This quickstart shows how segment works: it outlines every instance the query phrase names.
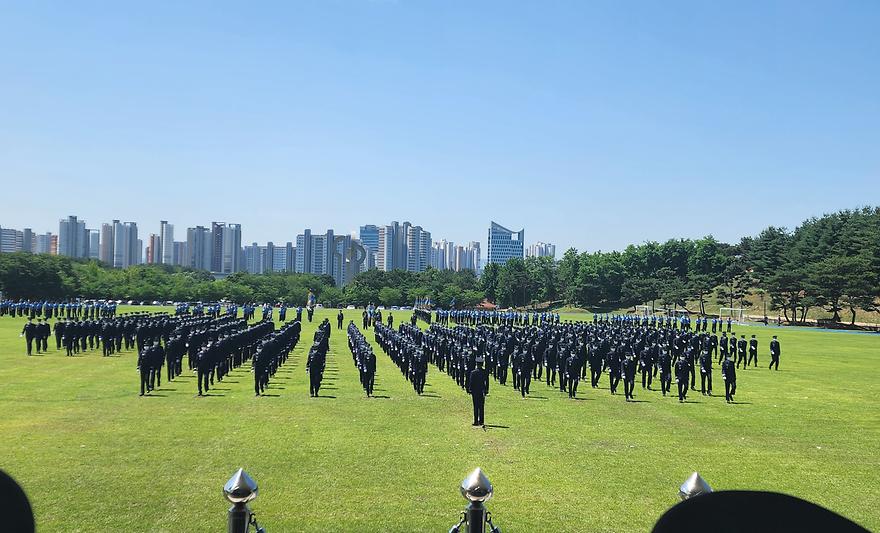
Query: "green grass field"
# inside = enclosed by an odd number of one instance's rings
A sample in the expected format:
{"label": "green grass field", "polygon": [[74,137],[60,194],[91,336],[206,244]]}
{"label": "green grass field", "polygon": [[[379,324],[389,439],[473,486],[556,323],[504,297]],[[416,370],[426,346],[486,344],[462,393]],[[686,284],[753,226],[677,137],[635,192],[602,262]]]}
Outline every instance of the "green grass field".
{"label": "green grass field", "polygon": [[[252,374],[239,368],[208,397],[197,398],[195,378],[187,373],[149,397],[139,398],[134,352],[107,359],[94,352],[68,359],[51,347],[48,355],[27,358],[19,334],[23,320],[0,317],[0,432],[5,437],[0,466],[23,484],[34,506],[40,531],[222,531],[228,505],[221,495],[222,484],[240,466],[258,481],[261,494],[251,506],[269,533],[300,531],[447,531],[464,505],[457,485],[470,470],[481,465],[496,488],[489,507],[503,531],[648,531],[663,512],[677,502],[677,486],[695,469],[716,489],[773,489],[812,500],[875,530],[880,529],[880,393],[877,370],[880,336],[742,327],[737,332],[758,334],[763,365],[771,332],[778,332],[784,352],[779,373],[764,368],[739,372],[739,405],[726,405],[719,370],[715,369],[716,397],[694,396],[688,405],[637,386],[635,404],[608,393],[606,376],[599,391],[582,385],[579,402],[541,384],[533,384],[532,398],[522,401],[514,390],[493,384],[485,412],[488,430],[471,427],[471,399],[446,376],[431,367],[425,396],[418,397],[393,364],[377,347],[377,398],[365,399],[342,332],[333,331],[323,398],[309,398],[304,358],[317,322],[336,313],[326,309],[303,327],[303,340],[270,385],[271,396],[254,397]],[[346,321],[359,318],[360,311],[346,311]],[[394,311],[397,323],[408,314]]]}

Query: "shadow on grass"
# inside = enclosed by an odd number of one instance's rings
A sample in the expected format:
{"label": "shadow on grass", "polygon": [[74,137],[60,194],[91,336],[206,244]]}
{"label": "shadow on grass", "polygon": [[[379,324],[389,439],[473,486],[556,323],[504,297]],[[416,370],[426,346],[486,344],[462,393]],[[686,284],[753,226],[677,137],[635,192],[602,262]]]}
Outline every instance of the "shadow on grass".
{"label": "shadow on grass", "polygon": [[161,394],[156,394],[148,393],[141,397],[147,398],[152,397],[163,397],[161,398],[167,397],[167,395]]}
{"label": "shadow on grass", "polygon": [[323,398],[336,399],[336,396],[330,395],[318,395],[317,398]]}
{"label": "shadow on grass", "polygon": [[510,426],[500,425],[487,424],[483,426],[484,431],[485,430],[492,429],[510,429]]}
{"label": "shadow on grass", "polygon": [[391,399],[391,397],[390,396],[382,395],[372,395],[374,396],[370,396],[370,398],[383,399]]}
{"label": "shadow on grass", "polygon": [[266,397],[280,397],[280,395],[278,394],[272,394],[264,393],[259,396]]}
{"label": "shadow on grass", "polygon": [[431,393],[433,394],[424,394],[420,395],[423,397],[434,398],[441,398],[443,397],[438,394],[437,394]]}

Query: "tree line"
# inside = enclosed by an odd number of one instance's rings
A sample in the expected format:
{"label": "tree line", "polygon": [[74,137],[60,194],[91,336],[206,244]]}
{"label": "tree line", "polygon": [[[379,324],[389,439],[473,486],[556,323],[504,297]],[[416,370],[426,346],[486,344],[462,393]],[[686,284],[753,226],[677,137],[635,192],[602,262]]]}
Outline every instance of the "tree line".
{"label": "tree line", "polygon": [[427,300],[440,307],[471,308],[486,299],[503,307],[521,307],[550,302],[608,311],[647,303],[658,308],[687,308],[705,314],[707,302],[729,307],[748,307],[756,290],[769,297],[769,309],[779,312],[790,322],[803,322],[811,308],[825,308],[838,322],[845,311],[854,322],[857,310],[877,311],[880,294],[880,207],[865,207],[809,219],[793,230],[769,226],[757,236],[743,238],[736,244],[723,243],[710,236],[699,239],[676,239],[632,245],[621,251],[579,252],[572,247],[558,260],[546,257],[511,260],[504,265],[488,264],[479,279],[472,271],[455,272],[430,269],[420,273],[371,270],[360,274],[344,288],[334,287],[333,277],[290,273],[248,274],[239,272],[217,281],[207,272],[164,265],[143,265],[117,270],[93,260],[77,260],[58,256],[17,253],[0,255],[0,290],[8,298],[104,298],[144,301],[182,301],[285,302],[292,305],[303,305],[311,289],[323,305],[407,305]]}
{"label": "tree line", "polygon": [[361,274],[345,288],[336,288],[332,276],[294,273],[270,273],[257,275],[241,272],[216,280],[209,272],[165,265],[140,265],[122,269],[111,268],[95,260],[85,260],[45,254],[7,253],[0,255],[0,290],[5,298],[64,300],[80,298],[93,299],[107,299],[142,302],[163,301],[215,301],[226,300],[242,304],[248,302],[282,302],[292,305],[305,305],[309,291],[316,295],[318,302],[328,306],[349,305],[365,306],[369,304],[392,306],[411,305],[417,300],[430,300],[443,307],[473,307],[484,299],[479,281],[473,272],[429,271],[418,273],[402,271],[383,272],[372,270]]}
{"label": "tree line", "polygon": [[848,311],[850,321],[854,323],[857,310],[877,311],[880,294],[880,207],[868,207],[855,210],[846,210],[807,220],[792,231],[777,227],[768,227],[755,237],[745,237],[735,244],[722,243],[710,236],[695,240],[679,239],[628,246],[624,251],[585,252],[569,249],[558,262],[548,258],[515,259],[503,265],[487,265],[482,275],[482,287],[487,298],[505,306],[526,306],[532,303],[557,300],[568,304],[595,309],[617,309],[645,304],[668,308],[692,306],[689,310],[704,314],[710,299],[724,307],[750,307],[749,299],[759,290],[769,298],[769,310],[778,311],[788,322],[803,322],[811,308],[822,308],[832,314],[832,320],[841,321],[841,312]]}

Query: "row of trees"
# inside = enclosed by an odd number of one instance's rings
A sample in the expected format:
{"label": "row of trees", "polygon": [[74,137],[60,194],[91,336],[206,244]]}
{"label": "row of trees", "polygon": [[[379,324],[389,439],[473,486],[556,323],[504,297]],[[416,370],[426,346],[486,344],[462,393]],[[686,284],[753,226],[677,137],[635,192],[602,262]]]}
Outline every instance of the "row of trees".
{"label": "row of trees", "polygon": [[749,296],[758,290],[770,297],[770,309],[779,310],[790,322],[803,321],[811,308],[820,307],[832,313],[834,321],[840,320],[840,311],[848,310],[854,323],[857,310],[876,311],[880,288],[880,208],[872,207],[851,211],[847,210],[806,221],[793,231],[775,227],[768,227],[756,237],[746,237],[736,244],[722,243],[710,236],[695,240],[682,239],[631,245],[621,252],[580,252],[570,248],[558,262],[548,258],[530,258],[510,261],[503,266],[488,264],[481,278],[484,295],[503,306],[523,306],[534,302],[559,300],[569,304],[598,309],[614,309],[648,303],[665,307],[692,307],[692,311],[705,312],[706,305],[713,297],[720,306],[749,307]]}
{"label": "row of trees", "polygon": [[429,270],[420,274],[403,271],[383,272],[372,270],[360,275],[344,289],[335,287],[333,277],[290,273],[276,273],[257,275],[237,273],[216,281],[209,272],[162,265],[144,265],[123,269],[112,269],[96,261],[75,260],[60,256],[14,253],[0,255],[0,289],[6,298],[55,299],[69,299],[78,298],[147,301],[216,301],[224,299],[240,303],[251,302],[284,302],[294,305],[304,305],[310,290],[316,294],[319,303],[331,306],[352,304],[362,306],[372,303],[387,305],[411,305],[417,300],[429,299],[444,307],[472,307],[484,300],[479,281],[472,271],[458,272]]}
{"label": "row of trees", "polygon": [[880,290],[880,207],[840,212],[808,220],[792,231],[771,226],[755,237],[745,237],[735,244],[722,243],[710,236],[694,240],[682,239],[631,245],[621,252],[582,252],[570,248],[559,261],[547,257],[510,260],[504,265],[489,264],[479,280],[473,273],[430,270],[421,273],[368,271],[359,275],[346,288],[335,288],[332,277],[285,273],[257,275],[238,273],[217,281],[207,272],[156,265],[113,270],[95,261],[84,261],[49,255],[0,254],[0,289],[11,298],[108,298],[139,301],[182,300],[253,302],[283,301],[292,304],[304,304],[309,289],[326,305],[355,304],[409,305],[415,301],[429,299],[437,306],[467,308],[487,299],[505,307],[522,307],[538,302],[557,302],[597,309],[615,309],[647,303],[661,307],[686,307],[704,314],[708,302],[733,307],[750,307],[749,297],[757,290],[769,296],[771,309],[779,310],[789,322],[803,321],[811,308],[827,309],[837,321],[846,309],[854,322],[857,310],[875,311]]}

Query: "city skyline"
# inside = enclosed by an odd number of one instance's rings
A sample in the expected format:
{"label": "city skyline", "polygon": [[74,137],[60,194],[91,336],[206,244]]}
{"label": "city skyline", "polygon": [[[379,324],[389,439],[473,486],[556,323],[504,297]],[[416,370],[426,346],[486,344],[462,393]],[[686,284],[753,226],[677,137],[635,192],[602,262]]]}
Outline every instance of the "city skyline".
{"label": "city skyline", "polygon": [[[337,234],[332,228],[324,233],[315,233],[308,227],[294,241],[258,243],[243,241],[241,225],[214,221],[209,226],[186,227],[185,240],[174,240],[174,223],[160,219],[158,232],[148,234],[133,221],[123,222],[117,219],[99,224],[101,228],[90,228],[87,221],[76,215],[69,215],[58,222],[58,234],[35,234],[29,226],[22,229],[0,227],[0,252],[28,251],[35,253],[49,253],[79,258],[97,259],[117,269],[140,264],[164,264],[208,270],[216,274],[228,274],[241,271],[258,273],[278,271],[332,275],[340,286],[346,285],[358,273],[373,268],[385,271],[398,269],[419,272],[432,268],[443,270],[472,270],[479,274],[492,255],[482,256],[480,240],[457,245],[448,239],[433,240],[431,232],[408,221],[392,221],[389,225],[362,224],[356,234]],[[524,257],[524,251],[543,250],[539,255],[555,256],[555,246],[539,241],[525,249],[523,242],[517,240],[518,252],[511,256]],[[495,230],[508,231],[491,221],[490,238]],[[490,252],[493,247],[490,239],[486,244]]]}

